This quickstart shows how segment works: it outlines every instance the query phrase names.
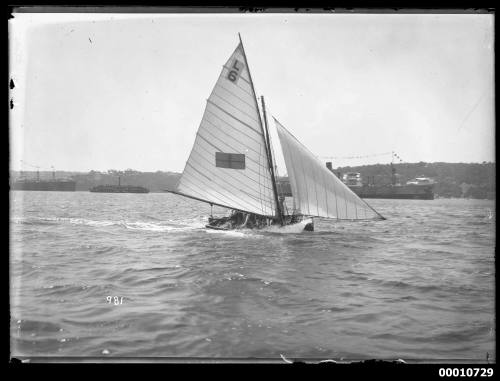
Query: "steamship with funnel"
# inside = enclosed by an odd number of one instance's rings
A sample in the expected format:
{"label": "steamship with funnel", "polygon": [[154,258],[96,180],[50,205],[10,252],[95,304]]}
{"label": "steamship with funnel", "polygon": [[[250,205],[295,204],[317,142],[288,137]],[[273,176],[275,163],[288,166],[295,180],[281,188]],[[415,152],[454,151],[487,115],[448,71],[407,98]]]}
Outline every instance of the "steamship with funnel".
{"label": "steamship with funnel", "polygon": [[[434,200],[434,187],[435,183],[432,179],[423,176],[417,177],[408,181],[403,186],[397,179],[396,169],[391,161],[391,184],[375,184],[374,177],[368,177],[368,181],[364,184],[360,172],[350,172],[346,173],[341,176],[339,172],[336,174],[352,191],[362,198],[398,199],[409,199]],[[331,161],[325,164],[329,170],[333,172]]]}
{"label": "steamship with funnel", "polygon": [[149,189],[139,186],[125,185],[121,185],[121,178],[119,175],[118,180],[118,185],[106,184],[108,185],[98,185],[93,187],[88,191],[99,193],[149,193]]}

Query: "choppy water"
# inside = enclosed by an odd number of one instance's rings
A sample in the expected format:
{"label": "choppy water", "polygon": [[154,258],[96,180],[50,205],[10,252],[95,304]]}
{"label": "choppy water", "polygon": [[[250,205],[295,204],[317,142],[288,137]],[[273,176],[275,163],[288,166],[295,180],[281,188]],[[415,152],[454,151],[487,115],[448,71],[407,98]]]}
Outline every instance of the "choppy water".
{"label": "choppy water", "polygon": [[[250,232],[219,232],[202,229],[211,208],[205,204],[170,194],[100,194],[85,192],[11,192],[11,354],[21,356],[91,356],[246,357],[279,358],[281,353],[288,358],[345,359],[486,359],[486,352],[495,360],[494,261],[496,209],[493,201],[478,200],[367,200],[389,220],[380,222],[343,223],[315,220],[315,232],[292,235]],[[108,303],[108,296],[123,297],[123,304]]]}

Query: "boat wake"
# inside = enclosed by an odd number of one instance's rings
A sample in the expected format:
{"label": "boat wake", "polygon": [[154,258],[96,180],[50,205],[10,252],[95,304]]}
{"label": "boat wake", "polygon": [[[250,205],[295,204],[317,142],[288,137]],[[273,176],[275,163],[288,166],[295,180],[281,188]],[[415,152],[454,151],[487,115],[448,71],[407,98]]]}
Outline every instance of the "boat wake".
{"label": "boat wake", "polygon": [[202,229],[206,225],[202,222],[197,220],[188,220],[181,223],[172,221],[156,222],[135,221],[123,220],[95,220],[82,218],[62,217],[32,217],[30,218],[17,218],[14,222],[19,224],[34,225],[68,224],[89,226],[92,227],[121,227],[132,230],[159,232],[180,231]]}
{"label": "boat wake", "polygon": [[305,232],[306,225],[314,223],[312,218],[308,218],[296,223],[283,226],[274,225],[261,229],[261,231],[265,232],[283,234],[297,234]]}

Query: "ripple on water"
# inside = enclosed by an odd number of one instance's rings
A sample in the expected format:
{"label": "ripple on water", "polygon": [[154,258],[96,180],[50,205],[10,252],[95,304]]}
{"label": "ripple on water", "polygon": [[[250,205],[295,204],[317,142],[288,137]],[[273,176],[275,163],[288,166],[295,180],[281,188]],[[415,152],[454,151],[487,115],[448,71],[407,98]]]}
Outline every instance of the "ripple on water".
{"label": "ripple on water", "polygon": [[[494,217],[494,204],[462,200],[435,200],[431,202],[396,200],[370,200],[370,205],[387,217],[387,221],[357,224],[318,221],[316,232],[300,235],[257,234],[253,232],[213,232],[204,230],[206,205],[168,194],[128,195],[91,194],[87,192],[25,192],[11,221],[14,235],[11,264],[13,292],[11,331],[15,353],[57,355],[116,356],[277,356],[281,353],[306,356],[383,357],[483,358],[486,352],[495,354],[494,305],[495,224],[486,211],[489,207]],[[105,299],[109,296],[123,297],[123,304],[111,305]]]}

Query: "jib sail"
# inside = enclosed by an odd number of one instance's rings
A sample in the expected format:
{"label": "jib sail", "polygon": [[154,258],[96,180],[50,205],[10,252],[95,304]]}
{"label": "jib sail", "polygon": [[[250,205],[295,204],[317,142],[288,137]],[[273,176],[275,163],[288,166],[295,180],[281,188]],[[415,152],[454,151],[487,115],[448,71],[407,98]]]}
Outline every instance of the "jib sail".
{"label": "jib sail", "polygon": [[381,215],[353,192],[325,166],[283,126],[274,118],[283,152],[294,201],[295,212],[304,215],[346,220],[385,219]]}

